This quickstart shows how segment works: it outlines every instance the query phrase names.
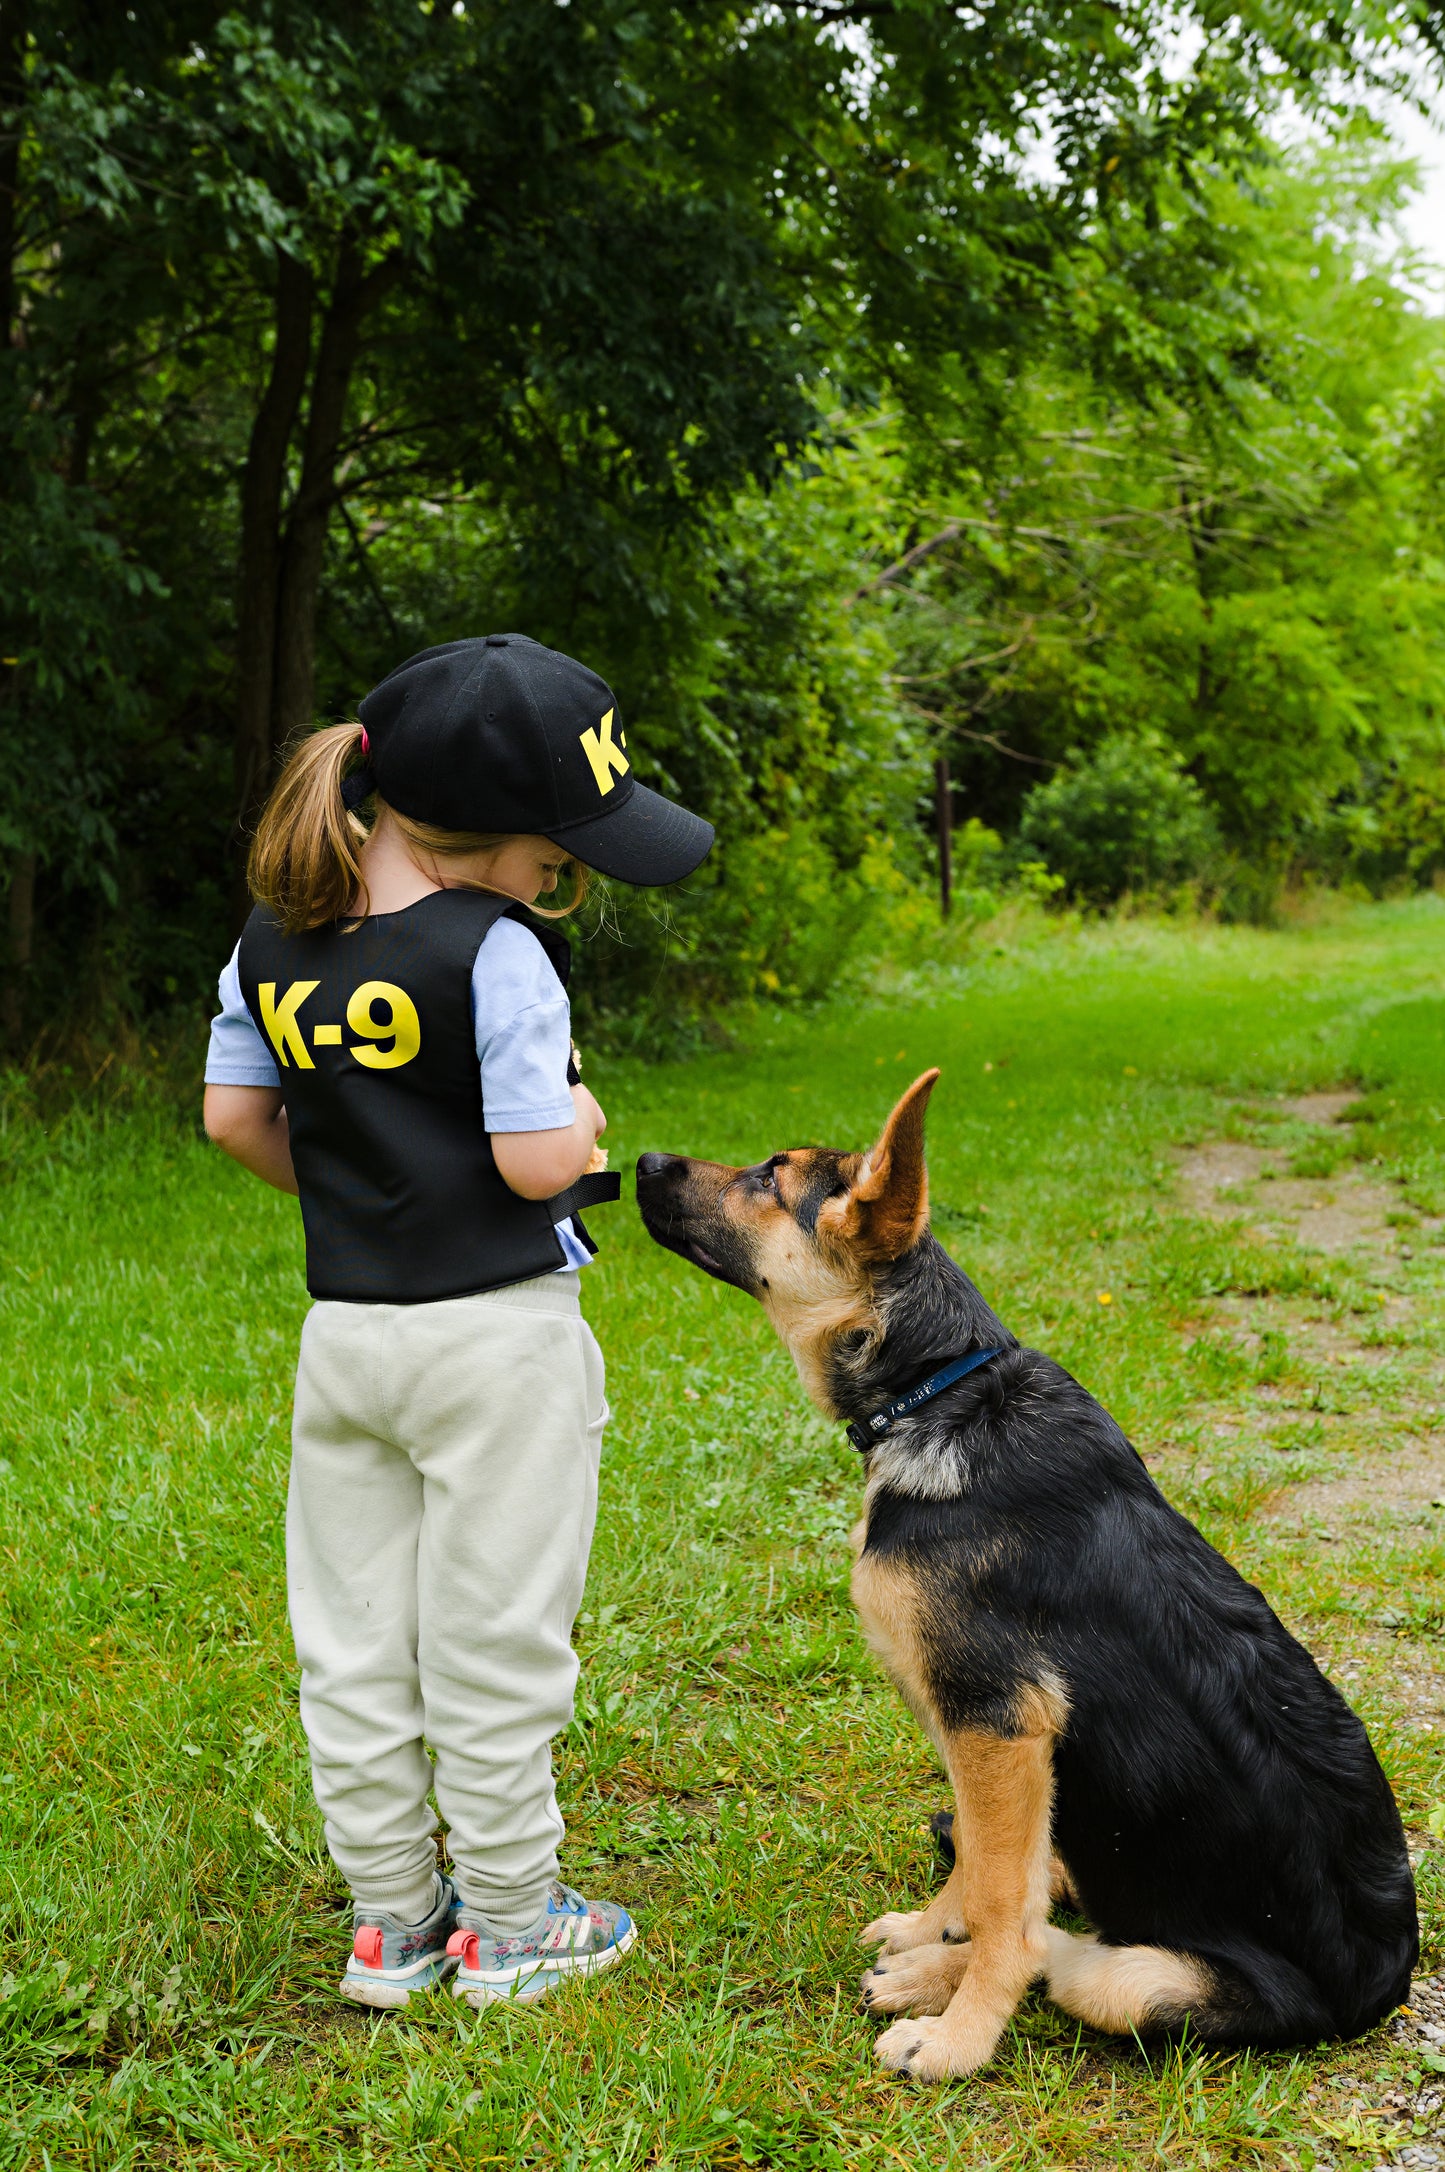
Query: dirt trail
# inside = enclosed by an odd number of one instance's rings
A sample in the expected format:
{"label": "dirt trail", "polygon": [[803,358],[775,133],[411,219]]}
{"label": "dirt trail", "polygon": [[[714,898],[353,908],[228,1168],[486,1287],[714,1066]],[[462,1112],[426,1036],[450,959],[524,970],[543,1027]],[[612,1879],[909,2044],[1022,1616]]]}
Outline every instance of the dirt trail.
{"label": "dirt trail", "polygon": [[[1309,1249],[1336,1255],[1352,1254],[1383,1266],[1414,1255],[1409,1229],[1389,1221],[1403,1212],[1396,1186],[1355,1165],[1323,1177],[1291,1176],[1286,1149],[1217,1140],[1187,1152],[1179,1168],[1182,1190],[1193,1210],[1216,1220],[1244,1218],[1252,1234],[1267,1242],[1290,1238]],[[1344,1113],[1359,1099],[1351,1093],[1314,1094],[1276,1105],[1281,1113],[1334,1132],[1354,1132]]]}
{"label": "dirt trail", "polygon": [[[1311,1406],[1329,1427],[1333,1383],[1347,1402],[1364,1389],[1364,1407],[1351,1410],[1356,1452],[1330,1473],[1281,1487],[1258,1511],[1260,1523],[1306,1548],[1408,1550],[1445,1530],[1445,1417],[1441,1382],[1403,1355],[1418,1302],[1401,1284],[1418,1249],[1441,1241],[1442,1222],[1409,1211],[1396,1185],[1356,1158],[1331,1168],[1342,1133],[1353,1143],[1352,1092],[1311,1095],[1241,1113],[1265,1119],[1291,1118],[1278,1145],[1218,1139],[1185,1150],[1179,1160],[1182,1201],[1199,1216],[1241,1222],[1251,1238],[1265,1245],[1291,1244],[1348,1262],[1374,1283],[1379,1312],[1349,1313],[1307,1300],[1229,1296],[1215,1300],[1214,1316],[1245,1347],[1261,1351],[1270,1332],[1285,1336],[1293,1370],[1316,1367],[1321,1384]],[[1385,1608],[1375,1622],[1336,1623],[1310,1640],[1348,1696],[1364,1674],[1388,1697],[1404,1727],[1445,1736],[1445,1655],[1395,1622]],[[1387,2162],[1445,2166],[1441,2127],[1445,2082],[1428,2072],[1418,2089],[1399,2088],[1380,2107],[1418,2132],[1380,2150]],[[1445,2055],[1445,1975],[1418,1982],[1410,2007],[1390,2024],[1393,2040],[1433,2056]],[[1254,1413],[1212,1429],[1220,1443],[1263,1438],[1300,1417],[1300,1396],[1265,1383],[1256,1390]],[[1375,1368],[1389,1388],[1372,1411]],[[1328,1175],[1291,1173],[1312,1160]],[[1343,2074],[1329,2084],[1329,2095],[1350,2083]],[[1378,1438],[1359,1442],[1359,1432],[1378,1426]],[[1416,1856],[1427,1842],[1412,1834]]]}
{"label": "dirt trail", "polygon": [[[1228,1296],[1215,1300],[1214,1313],[1246,1348],[1261,1349],[1271,1331],[1285,1336],[1295,1367],[1317,1368],[1322,1383],[1338,1381],[1341,1394],[1372,1393],[1371,1371],[1390,1377],[1391,1411],[1382,1414],[1384,1438],[1344,1468],[1282,1489],[1259,1513],[1266,1524],[1326,1546],[1387,1537],[1396,1547],[1439,1532],[1445,1519],[1445,1428],[1431,1423],[1440,1413],[1410,1395],[1400,1411],[1399,1345],[1415,1313],[1416,1299],[1398,1286],[1401,1268],[1423,1244],[1438,1240],[1441,1223],[1408,1211],[1395,1184],[1354,1161],[1323,1177],[1292,1176],[1288,1164],[1301,1156],[1293,1136],[1276,1147],[1217,1140],[1189,1150],[1180,1159],[1181,1190],[1192,1211],[1217,1220],[1241,1220],[1249,1236],[1266,1245],[1288,1243],[1350,1261],[1374,1282],[1379,1312],[1344,1314],[1308,1300]],[[1357,1096],[1341,1092],[1306,1096],[1271,1108],[1320,1129],[1322,1141],[1354,1130],[1346,1115]],[[1267,1439],[1273,1427],[1298,1415],[1299,1396],[1262,1384],[1249,1430]],[[1403,1695],[1404,1709],[1424,1711],[1419,1698]],[[1328,1389],[1315,1395],[1315,1407],[1328,1411]],[[1235,1426],[1215,1428],[1221,1438],[1237,1437]],[[1445,1719],[1445,1675],[1440,1675],[1441,1717]]]}
{"label": "dirt trail", "polygon": [[[1400,1285],[1402,1269],[1424,1245],[1440,1242],[1445,1223],[1408,1210],[1397,1185],[1354,1160],[1321,1175],[1292,1175],[1290,1163],[1311,1158],[1308,1146],[1299,1151],[1299,1123],[1317,1127],[1327,1165],[1343,1131],[1353,1153],[1352,1093],[1338,1091],[1281,1102],[1258,1114],[1296,1118],[1290,1138],[1272,1146],[1220,1139],[1186,1150],[1179,1160],[1179,1181],[1185,1203],[1197,1214],[1219,1221],[1241,1221],[1248,1236],[1266,1246],[1288,1244],[1350,1262],[1371,1281],[1378,1311],[1342,1315],[1319,1302],[1229,1295],[1216,1300],[1214,1311],[1246,1347],[1258,1350],[1269,1332],[1284,1332],[1297,1359],[1365,1381],[1371,1369],[1396,1363],[1394,1344],[1413,1317],[1416,1302]],[[1372,1455],[1368,1471],[1292,1489],[1289,1507],[1341,1512],[1356,1498],[1377,1513],[1387,1502],[1420,1509],[1445,1490],[1444,1432],[1423,1441],[1413,1438],[1389,1455]],[[1264,1418],[1274,1397],[1267,1384],[1258,1391]]]}

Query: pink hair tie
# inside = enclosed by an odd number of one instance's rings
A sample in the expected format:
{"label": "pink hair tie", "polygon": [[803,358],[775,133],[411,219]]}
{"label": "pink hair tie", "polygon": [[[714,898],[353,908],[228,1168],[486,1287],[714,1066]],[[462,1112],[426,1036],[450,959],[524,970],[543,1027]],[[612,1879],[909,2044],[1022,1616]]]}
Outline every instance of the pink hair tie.
{"label": "pink hair tie", "polygon": [[348,812],[352,812],[377,789],[369,766],[370,742],[364,725],[361,729],[361,752],[364,765],[341,780],[340,789],[342,804]]}

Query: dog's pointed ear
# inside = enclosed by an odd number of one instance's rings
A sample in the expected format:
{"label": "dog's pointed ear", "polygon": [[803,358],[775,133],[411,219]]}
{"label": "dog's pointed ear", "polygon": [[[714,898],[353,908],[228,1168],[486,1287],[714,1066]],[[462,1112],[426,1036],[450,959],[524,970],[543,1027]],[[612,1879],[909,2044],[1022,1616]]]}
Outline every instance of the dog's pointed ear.
{"label": "dog's pointed ear", "polygon": [[928,1186],[924,1150],[924,1121],[929,1098],[940,1073],[936,1067],[918,1077],[893,1108],[877,1144],[865,1158],[850,1193],[838,1202],[837,1231],[854,1250],[875,1261],[895,1260],[911,1249],[925,1231],[928,1221]]}

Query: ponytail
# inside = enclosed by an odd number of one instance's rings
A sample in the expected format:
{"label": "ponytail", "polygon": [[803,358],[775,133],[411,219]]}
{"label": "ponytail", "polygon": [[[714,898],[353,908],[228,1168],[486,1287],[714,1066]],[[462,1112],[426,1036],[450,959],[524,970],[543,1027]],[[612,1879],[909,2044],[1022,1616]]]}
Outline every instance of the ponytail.
{"label": "ponytail", "polygon": [[[362,915],[367,909],[360,853],[369,831],[353,808],[376,790],[368,767],[347,776],[348,765],[367,751],[363,726],[354,722],[323,727],[307,737],[290,757],[264,809],[249,853],[247,876],[252,897],[273,915],[284,932],[295,935],[348,917],[356,899]],[[392,809],[387,810],[414,855],[424,859],[470,858],[509,844],[514,833],[454,831],[415,821]],[[541,919],[562,919],[577,909],[587,893],[589,869],[569,855],[573,894],[565,905],[553,909],[534,902],[528,908]],[[474,877],[460,886],[486,891],[492,886]]]}
{"label": "ponytail", "polygon": [[249,854],[247,875],[252,897],[273,914],[286,934],[299,933],[341,919],[364,887],[359,852],[368,832],[343,798],[343,773],[363,750],[364,734],[359,721],[324,727],[309,735],[291,755],[265,807]]}

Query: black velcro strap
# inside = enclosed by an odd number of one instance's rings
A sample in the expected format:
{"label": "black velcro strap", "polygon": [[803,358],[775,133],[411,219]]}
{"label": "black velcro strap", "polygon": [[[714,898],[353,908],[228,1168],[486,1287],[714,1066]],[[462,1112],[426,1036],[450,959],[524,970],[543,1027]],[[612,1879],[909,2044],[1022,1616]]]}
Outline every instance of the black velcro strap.
{"label": "black velcro strap", "polygon": [[569,1188],[550,1199],[546,1203],[554,1221],[562,1220],[574,1213],[602,1204],[618,1200],[621,1195],[621,1176],[617,1173],[603,1171],[582,1175]]}

